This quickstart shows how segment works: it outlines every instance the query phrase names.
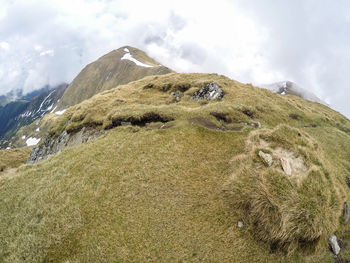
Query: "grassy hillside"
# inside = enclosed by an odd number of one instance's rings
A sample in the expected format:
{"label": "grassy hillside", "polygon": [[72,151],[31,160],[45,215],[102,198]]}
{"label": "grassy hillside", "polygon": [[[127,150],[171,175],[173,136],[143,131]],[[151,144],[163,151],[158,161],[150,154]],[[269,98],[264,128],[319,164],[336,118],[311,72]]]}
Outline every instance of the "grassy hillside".
{"label": "grassy hillside", "polygon": [[0,150],[0,179],[2,175],[2,173],[5,173],[7,169],[16,168],[25,163],[29,157],[30,152],[32,148],[33,147],[22,147],[24,148],[5,150]]}
{"label": "grassy hillside", "polygon": [[[16,176],[0,179],[0,262],[6,262],[334,262],[327,244],[327,238],[334,233],[347,240],[345,233],[348,228],[341,220],[343,204],[349,197],[349,189],[344,180],[350,172],[350,122],[340,114],[322,105],[306,101],[291,95],[284,96],[237,82],[216,74],[168,74],[161,76],[152,76],[102,93],[69,109],[61,116],[46,117],[45,122],[52,136],[57,136],[64,130],[73,133],[84,127],[107,130],[106,134],[95,140],[69,149],[38,164],[22,166],[15,172]],[[193,101],[190,96],[200,88],[215,80],[226,94],[221,101]],[[288,156],[300,164],[290,177],[284,173],[279,158]],[[260,150],[273,156],[273,164],[269,167],[265,166],[258,154]],[[348,250],[343,248],[339,258],[348,258]],[[171,94],[181,90],[179,101]],[[242,228],[237,227],[240,220],[243,224]]]}
{"label": "grassy hillside", "polygon": [[[108,90],[121,84],[125,84],[135,80],[137,80],[149,75],[155,75],[166,74],[172,72],[171,70],[161,65],[142,51],[132,47],[126,46],[113,51],[103,56],[96,61],[86,66],[73,81],[64,94],[59,104],[58,109],[62,109],[79,103],[102,91]],[[136,65],[135,63],[127,59],[121,59],[127,53],[131,54],[133,58],[143,63],[153,67],[145,67]]]}

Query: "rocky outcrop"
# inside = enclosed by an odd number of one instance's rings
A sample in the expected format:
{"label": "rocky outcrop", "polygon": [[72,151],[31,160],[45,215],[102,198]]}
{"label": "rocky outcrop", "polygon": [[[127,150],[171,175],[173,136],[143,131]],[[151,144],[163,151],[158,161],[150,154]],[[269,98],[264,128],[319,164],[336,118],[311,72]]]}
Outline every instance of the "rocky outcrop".
{"label": "rocky outcrop", "polygon": [[338,243],[337,238],[335,235],[331,235],[333,236],[329,237],[328,242],[329,240],[329,244],[333,253],[335,254],[333,255],[338,255],[340,251],[340,247]]}
{"label": "rocky outcrop", "polygon": [[282,168],[285,173],[289,176],[293,175],[292,174],[292,170],[290,162],[291,161],[287,158],[283,157],[281,158],[280,159]]}
{"label": "rocky outcrop", "polygon": [[218,84],[219,83],[213,82],[211,82],[196,92],[194,94],[192,98],[194,100],[212,100],[216,99],[220,100],[223,98],[224,94],[224,93]]}
{"label": "rocky outcrop", "polygon": [[78,132],[69,134],[66,130],[61,133],[59,137],[55,138],[49,135],[45,139],[43,143],[33,149],[27,162],[28,164],[32,164],[46,159],[51,155],[61,152],[65,148],[81,144],[94,139],[102,135],[105,132],[92,129],[89,129],[84,127]]}
{"label": "rocky outcrop", "polygon": [[264,151],[259,151],[259,153],[258,154],[266,166],[269,167],[273,164],[273,159],[271,155],[267,153],[262,152]]}

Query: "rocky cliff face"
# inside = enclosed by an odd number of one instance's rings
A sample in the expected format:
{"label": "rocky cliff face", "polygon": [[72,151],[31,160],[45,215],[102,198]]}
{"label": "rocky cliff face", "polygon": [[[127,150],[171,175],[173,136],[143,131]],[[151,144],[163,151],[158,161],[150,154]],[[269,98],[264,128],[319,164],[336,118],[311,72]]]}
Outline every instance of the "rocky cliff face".
{"label": "rocky cliff face", "polygon": [[43,143],[33,149],[27,162],[28,164],[32,164],[46,159],[52,155],[60,152],[66,148],[81,144],[87,142],[96,138],[100,136],[105,132],[92,129],[87,128],[83,127],[79,132],[69,134],[65,129],[61,134],[61,135],[56,138],[52,136],[48,135],[45,139]]}

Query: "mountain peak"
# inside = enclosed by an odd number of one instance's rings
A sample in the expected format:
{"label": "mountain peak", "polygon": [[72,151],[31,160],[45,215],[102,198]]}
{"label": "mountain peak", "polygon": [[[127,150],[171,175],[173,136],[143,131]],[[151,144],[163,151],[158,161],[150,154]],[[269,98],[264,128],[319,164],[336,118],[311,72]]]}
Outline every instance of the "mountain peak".
{"label": "mountain peak", "polygon": [[71,106],[91,97],[99,92],[111,89],[119,85],[126,84],[150,75],[160,75],[173,72],[173,71],[154,60],[141,50],[130,46],[124,46],[120,48],[112,51],[101,57],[96,61],[86,66],[73,81],[64,94],[57,109],[63,109],[69,106]]}

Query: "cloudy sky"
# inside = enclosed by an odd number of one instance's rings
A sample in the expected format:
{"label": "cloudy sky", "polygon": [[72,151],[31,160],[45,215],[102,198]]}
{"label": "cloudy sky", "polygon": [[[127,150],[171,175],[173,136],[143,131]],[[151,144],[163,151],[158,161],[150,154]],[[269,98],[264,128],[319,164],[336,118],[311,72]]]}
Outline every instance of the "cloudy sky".
{"label": "cloudy sky", "polygon": [[286,80],[294,81],[302,87],[309,90],[328,103],[335,109],[350,117],[350,38],[350,0],[287,0],[283,1],[271,0],[217,0],[213,1],[179,0],[174,1],[158,0],[27,0],[2,0],[0,11],[0,95],[16,89],[22,89],[26,92],[39,88],[46,84],[55,85],[64,81],[69,83],[84,66],[110,51],[125,45],[131,45],[143,50],[163,64],[179,72],[216,72],[245,83],[265,84]]}

